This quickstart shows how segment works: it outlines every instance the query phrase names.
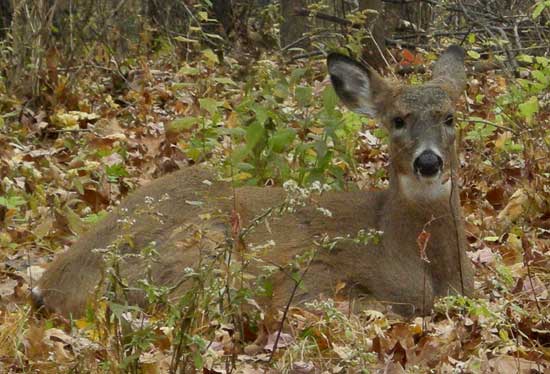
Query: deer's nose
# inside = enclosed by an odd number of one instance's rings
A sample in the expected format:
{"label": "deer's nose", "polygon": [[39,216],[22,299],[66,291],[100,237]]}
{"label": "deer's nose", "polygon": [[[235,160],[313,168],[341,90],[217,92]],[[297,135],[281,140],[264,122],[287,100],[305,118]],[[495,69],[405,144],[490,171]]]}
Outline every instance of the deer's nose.
{"label": "deer's nose", "polygon": [[435,175],[442,169],[443,163],[442,158],[434,152],[430,150],[426,150],[419,155],[414,161],[414,168],[415,172],[425,177],[431,177]]}

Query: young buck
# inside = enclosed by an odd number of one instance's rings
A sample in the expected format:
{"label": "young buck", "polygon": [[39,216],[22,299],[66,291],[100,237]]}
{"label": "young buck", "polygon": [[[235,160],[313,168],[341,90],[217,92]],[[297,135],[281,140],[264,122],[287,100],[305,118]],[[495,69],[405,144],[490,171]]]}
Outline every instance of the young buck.
{"label": "young buck", "polygon": [[[264,214],[285,200],[285,191],[280,188],[243,187],[233,190],[229,183],[217,181],[212,172],[204,168],[192,167],[163,177],[133,193],[115,210],[54,261],[31,293],[34,304],[49,311],[76,316],[81,315],[90,299],[105,289],[97,286],[103,278],[105,265],[100,249],[116,247],[123,253],[137,252],[153,243],[160,256],[153,264],[135,256],[126,256],[119,265],[121,281],[133,288],[148,273],[154,283],[171,287],[174,299],[190,288],[189,282],[183,280],[191,267],[215,257],[234,239],[232,259],[237,264],[252,252],[261,260],[244,269],[250,275],[260,277],[263,263],[277,269],[269,275],[273,290],[262,302],[268,308],[280,308],[290,302],[297,304],[320,297],[334,297],[336,292],[353,299],[355,307],[386,308],[403,315],[428,313],[436,297],[451,294],[471,295],[473,291],[473,273],[471,263],[465,252],[466,244],[460,212],[457,180],[458,162],[455,146],[454,104],[465,87],[464,52],[459,46],[451,46],[434,65],[432,80],[422,85],[410,86],[387,81],[374,71],[342,55],[328,55],[328,69],[335,91],[344,104],[355,111],[377,117],[389,132],[391,158],[389,187],[386,191],[325,192],[315,199],[315,203],[299,207],[291,215]],[[290,263],[313,248],[317,248],[308,262],[299,288],[290,273]],[[354,240],[362,229],[381,231],[378,243]],[[127,291],[132,303],[144,304],[144,296],[140,291]],[[321,238],[347,238],[333,241],[330,249],[318,245]],[[272,247],[262,250],[256,248],[271,241]],[[319,207],[327,209],[333,214],[325,215]]]}

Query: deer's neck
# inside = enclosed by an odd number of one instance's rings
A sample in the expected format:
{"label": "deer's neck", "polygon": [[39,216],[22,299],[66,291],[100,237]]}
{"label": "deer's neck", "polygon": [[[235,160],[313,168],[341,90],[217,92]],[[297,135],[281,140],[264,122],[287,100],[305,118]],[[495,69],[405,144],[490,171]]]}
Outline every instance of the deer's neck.
{"label": "deer's neck", "polygon": [[393,226],[396,232],[404,231],[404,227],[409,227],[411,235],[415,237],[425,225],[432,226],[434,230],[438,228],[446,230],[445,223],[460,221],[460,206],[457,176],[454,167],[447,180],[439,180],[427,183],[414,176],[398,174],[394,169],[390,168],[390,186],[384,206],[385,213],[392,217],[386,223],[386,230]]}

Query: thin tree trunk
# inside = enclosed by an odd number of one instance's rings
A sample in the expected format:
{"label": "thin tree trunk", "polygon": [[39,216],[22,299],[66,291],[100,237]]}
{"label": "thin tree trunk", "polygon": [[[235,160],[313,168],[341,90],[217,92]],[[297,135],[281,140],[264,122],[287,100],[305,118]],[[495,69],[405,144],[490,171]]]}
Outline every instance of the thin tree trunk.
{"label": "thin tree trunk", "polygon": [[[280,43],[282,48],[296,41],[304,35],[307,31],[307,18],[298,16],[295,15],[295,10],[307,7],[307,0],[281,0],[281,11],[283,18],[280,30]],[[305,43],[298,43],[296,47],[304,47]]]}
{"label": "thin tree trunk", "polygon": [[233,11],[233,5],[231,0],[213,0],[212,5],[213,3],[213,10],[215,14],[216,18],[221,24],[223,27],[225,34],[229,35],[234,28]]}
{"label": "thin tree trunk", "polygon": [[359,5],[361,10],[371,9],[378,12],[377,16],[368,17],[366,26],[371,32],[372,38],[366,39],[362,57],[373,67],[380,70],[386,68],[386,56],[387,58],[385,39],[388,32],[391,32],[392,28],[388,26],[387,20],[384,14],[383,4],[382,0],[360,0]]}
{"label": "thin tree trunk", "polygon": [[0,0],[0,39],[6,38],[5,37],[8,29],[9,29],[11,22],[12,17],[12,13],[13,11],[11,7],[10,0]]}

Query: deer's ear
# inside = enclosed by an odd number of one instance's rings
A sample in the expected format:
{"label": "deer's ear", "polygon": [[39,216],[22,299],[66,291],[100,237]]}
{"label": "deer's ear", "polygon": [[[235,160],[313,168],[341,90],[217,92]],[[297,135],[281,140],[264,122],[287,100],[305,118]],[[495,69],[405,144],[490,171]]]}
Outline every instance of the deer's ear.
{"label": "deer's ear", "polygon": [[443,53],[433,67],[433,76],[432,81],[438,84],[447,91],[450,96],[454,99],[458,98],[464,90],[466,86],[466,76],[464,63],[465,53],[464,49],[457,45],[452,45]]}
{"label": "deer's ear", "polygon": [[382,100],[389,91],[389,87],[383,78],[373,70],[368,68],[344,55],[334,53],[329,55],[327,59],[328,71],[335,91],[342,102],[353,111],[371,116],[377,116],[381,108]]}

